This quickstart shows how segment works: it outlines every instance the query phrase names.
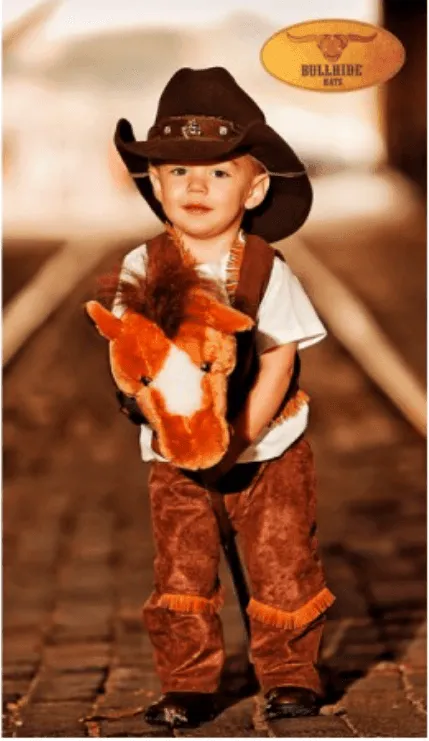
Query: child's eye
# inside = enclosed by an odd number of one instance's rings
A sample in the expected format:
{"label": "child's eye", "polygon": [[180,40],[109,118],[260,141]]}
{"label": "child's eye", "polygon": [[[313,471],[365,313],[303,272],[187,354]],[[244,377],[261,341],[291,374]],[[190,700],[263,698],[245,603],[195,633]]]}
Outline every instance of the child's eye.
{"label": "child's eye", "polygon": [[171,174],[176,175],[182,175],[186,174],[186,168],[184,167],[176,167],[171,170]]}
{"label": "child's eye", "polygon": [[230,177],[230,175],[227,171],[220,169],[216,169],[212,171],[212,175],[216,178],[221,178]]}

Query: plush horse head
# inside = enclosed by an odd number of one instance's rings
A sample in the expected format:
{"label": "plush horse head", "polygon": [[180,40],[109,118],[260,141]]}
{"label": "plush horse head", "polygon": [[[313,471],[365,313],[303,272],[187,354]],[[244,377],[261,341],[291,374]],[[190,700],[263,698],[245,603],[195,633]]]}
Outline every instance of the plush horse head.
{"label": "plush horse head", "polygon": [[229,444],[229,432],[226,420],[227,392],[227,378],[234,368],[236,359],[236,344],[234,334],[251,328],[254,320],[221,301],[219,290],[210,280],[202,280],[195,269],[180,259],[161,267],[146,265],[145,276],[135,274],[115,285],[116,301],[127,308],[119,318],[96,301],[87,302],[86,309],[101,335],[109,340],[111,372],[118,388],[126,394],[135,398],[140,409],[157,435],[161,454],[177,466],[193,470],[212,467],[221,459]]}

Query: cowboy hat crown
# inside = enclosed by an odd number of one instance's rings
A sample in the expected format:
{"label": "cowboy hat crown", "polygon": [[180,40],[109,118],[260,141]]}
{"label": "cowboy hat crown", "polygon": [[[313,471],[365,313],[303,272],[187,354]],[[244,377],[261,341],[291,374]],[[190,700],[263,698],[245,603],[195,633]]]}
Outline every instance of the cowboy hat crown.
{"label": "cowboy hat crown", "polygon": [[177,71],[167,84],[160,98],[156,118],[156,122],[166,117],[198,114],[228,119],[243,127],[256,120],[265,121],[263,112],[247,93],[239,86],[231,74],[225,69],[221,67],[214,67],[195,71],[189,68],[183,68]]}

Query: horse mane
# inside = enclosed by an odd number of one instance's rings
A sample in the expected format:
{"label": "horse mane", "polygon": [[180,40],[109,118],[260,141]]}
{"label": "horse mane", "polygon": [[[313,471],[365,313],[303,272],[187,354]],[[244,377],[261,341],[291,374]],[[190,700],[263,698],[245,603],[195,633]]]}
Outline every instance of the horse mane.
{"label": "horse mane", "polygon": [[175,250],[169,250],[169,260],[162,259],[156,254],[146,261],[146,269],[143,275],[133,270],[123,269],[120,274],[117,270],[102,277],[99,281],[101,288],[99,295],[100,299],[112,300],[141,315],[158,325],[167,337],[174,338],[183,322],[190,316],[189,308],[191,292],[197,289],[203,290],[221,302],[225,302],[220,285],[214,280],[203,277],[199,274],[194,264],[183,259],[177,245]]}

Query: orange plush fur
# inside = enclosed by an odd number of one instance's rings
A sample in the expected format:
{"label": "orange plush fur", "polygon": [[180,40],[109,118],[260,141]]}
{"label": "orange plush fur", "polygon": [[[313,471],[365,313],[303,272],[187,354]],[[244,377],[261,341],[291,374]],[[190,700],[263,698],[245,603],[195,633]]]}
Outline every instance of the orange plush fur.
{"label": "orange plush fur", "polygon": [[[105,294],[115,294],[117,300],[126,308],[120,319],[96,301],[86,303],[86,309],[101,335],[109,340],[111,372],[118,388],[126,394],[135,397],[138,405],[157,435],[162,455],[179,467],[195,470],[212,467],[221,459],[229,444],[229,433],[226,418],[227,378],[234,368],[236,358],[235,333],[251,329],[253,320],[222,302],[218,288],[210,281],[201,278],[193,266],[184,264],[178,253],[167,265],[148,265],[144,275],[130,274],[129,279],[116,282],[109,279],[104,281]],[[173,347],[184,353],[195,368],[200,370],[200,405],[188,415],[171,412],[157,380]],[[179,394],[186,385],[183,378],[174,378]]]}

